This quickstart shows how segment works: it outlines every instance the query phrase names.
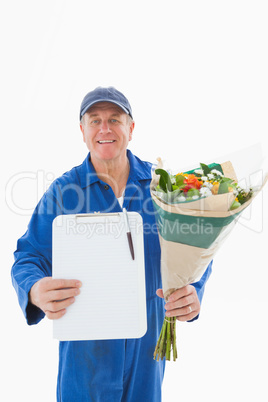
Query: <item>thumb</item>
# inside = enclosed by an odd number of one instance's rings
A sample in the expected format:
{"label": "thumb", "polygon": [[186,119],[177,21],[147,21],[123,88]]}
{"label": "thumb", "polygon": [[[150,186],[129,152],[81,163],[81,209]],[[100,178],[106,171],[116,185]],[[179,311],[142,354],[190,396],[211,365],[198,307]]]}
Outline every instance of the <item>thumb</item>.
{"label": "thumb", "polygon": [[157,289],[156,292],[157,296],[161,297],[159,298],[164,298],[163,290],[161,289]]}

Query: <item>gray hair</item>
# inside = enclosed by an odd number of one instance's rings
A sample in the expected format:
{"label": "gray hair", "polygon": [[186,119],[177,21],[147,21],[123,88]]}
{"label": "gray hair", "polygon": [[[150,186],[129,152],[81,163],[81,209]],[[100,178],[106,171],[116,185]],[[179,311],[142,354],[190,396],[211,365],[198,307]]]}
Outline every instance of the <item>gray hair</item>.
{"label": "gray hair", "polygon": [[[134,121],[131,116],[125,113],[127,116],[127,122],[130,126]],[[85,113],[81,118],[80,120],[80,124],[83,125],[84,125],[84,117]]]}

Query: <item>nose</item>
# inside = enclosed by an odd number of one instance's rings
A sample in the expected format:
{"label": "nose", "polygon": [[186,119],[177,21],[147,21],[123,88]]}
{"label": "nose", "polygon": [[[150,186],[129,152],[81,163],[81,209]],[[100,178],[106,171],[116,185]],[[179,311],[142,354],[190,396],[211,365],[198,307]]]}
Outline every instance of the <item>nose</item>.
{"label": "nose", "polygon": [[102,133],[106,133],[111,131],[110,128],[108,120],[104,120],[101,122],[100,131]]}

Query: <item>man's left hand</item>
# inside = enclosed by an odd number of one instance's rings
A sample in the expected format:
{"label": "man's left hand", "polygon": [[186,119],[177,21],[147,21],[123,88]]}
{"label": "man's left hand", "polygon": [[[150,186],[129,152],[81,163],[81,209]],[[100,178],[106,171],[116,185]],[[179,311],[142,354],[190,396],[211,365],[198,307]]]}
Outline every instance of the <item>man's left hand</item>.
{"label": "man's left hand", "polygon": [[[166,304],[165,303],[166,315],[167,317],[171,317],[176,316],[177,320],[182,321],[187,321],[191,320],[197,316],[200,312],[200,304],[195,287],[191,285],[188,285],[175,291],[170,295],[168,300]],[[164,297],[162,289],[158,289],[156,292],[157,295],[162,298]]]}

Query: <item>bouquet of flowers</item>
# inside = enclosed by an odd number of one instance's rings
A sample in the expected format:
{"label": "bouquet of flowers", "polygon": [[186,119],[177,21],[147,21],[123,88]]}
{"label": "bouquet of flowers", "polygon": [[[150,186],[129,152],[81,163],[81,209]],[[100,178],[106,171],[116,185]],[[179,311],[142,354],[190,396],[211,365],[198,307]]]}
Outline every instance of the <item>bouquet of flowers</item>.
{"label": "bouquet of flowers", "polygon": [[[161,251],[161,274],[165,301],[177,289],[194,282],[201,276],[223,242],[234,227],[241,212],[248,206],[263,187],[268,178],[266,177],[261,187],[244,189],[238,185],[237,178],[231,163],[205,165],[201,163],[199,168],[186,172],[173,175],[164,169],[160,157],[151,182],[151,194],[156,213]],[[176,317],[165,317],[161,332],[154,353],[154,359],[163,359],[170,360],[171,350],[173,348],[173,361],[177,359],[176,336]]]}

